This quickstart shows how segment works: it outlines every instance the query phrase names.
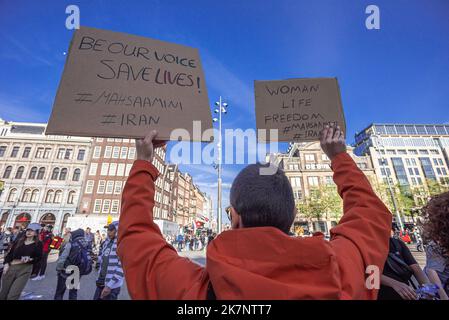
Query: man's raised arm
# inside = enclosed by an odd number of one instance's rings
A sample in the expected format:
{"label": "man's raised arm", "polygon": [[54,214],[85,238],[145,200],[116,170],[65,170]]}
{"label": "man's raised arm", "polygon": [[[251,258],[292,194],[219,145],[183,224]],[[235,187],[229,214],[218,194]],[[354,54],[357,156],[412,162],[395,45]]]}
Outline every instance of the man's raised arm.
{"label": "man's raised arm", "polygon": [[204,269],[187,259],[179,257],[175,249],[165,241],[158,226],[153,221],[153,213],[155,189],[155,182],[158,176],[158,171],[151,163],[154,152],[153,140],[157,133],[154,131],[144,139],[136,139],[137,159],[134,163],[123,191],[118,240],[118,254],[122,263],[129,292],[133,299],[197,299],[206,296],[207,284],[207,276]]}
{"label": "man's raised arm", "polygon": [[346,151],[345,139],[339,127],[335,128],[331,126],[323,130],[321,138],[321,147],[331,160],[334,173],[334,181],[343,200],[343,209],[344,213],[338,225],[331,230],[331,243],[337,255],[342,279],[343,291],[347,294],[347,298],[364,296],[372,299],[377,296],[377,290],[366,290],[364,284],[366,267],[378,267],[381,274],[388,253],[390,232],[392,219],[391,213],[374,192],[367,178]]}

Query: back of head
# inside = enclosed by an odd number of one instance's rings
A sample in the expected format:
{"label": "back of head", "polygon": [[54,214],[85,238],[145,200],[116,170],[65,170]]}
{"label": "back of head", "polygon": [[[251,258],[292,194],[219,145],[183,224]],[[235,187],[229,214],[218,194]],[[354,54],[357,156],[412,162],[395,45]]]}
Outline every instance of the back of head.
{"label": "back of head", "polygon": [[232,185],[230,193],[230,203],[240,216],[244,227],[258,227],[269,226],[277,228],[287,234],[294,220],[295,212],[295,205],[292,188],[287,177],[282,170],[278,168],[275,174],[269,175],[260,175],[260,169],[268,167],[268,165],[263,165],[258,163],[249,165],[240,172],[235,179]]}
{"label": "back of head", "polygon": [[423,209],[423,213],[422,214],[424,219],[423,226],[423,236],[426,241],[433,241],[437,243],[445,252],[449,252],[449,192],[446,192],[439,195],[433,197]]}

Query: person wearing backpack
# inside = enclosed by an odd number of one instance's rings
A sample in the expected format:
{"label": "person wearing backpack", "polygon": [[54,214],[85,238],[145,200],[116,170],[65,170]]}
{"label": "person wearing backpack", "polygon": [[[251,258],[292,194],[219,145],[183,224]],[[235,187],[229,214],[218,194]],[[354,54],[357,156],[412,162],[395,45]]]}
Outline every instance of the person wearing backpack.
{"label": "person wearing backpack", "polygon": [[430,282],[426,275],[414,258],[407,246],[400,238],[395,237],[395,227],[392,225],[391,235],[389,245],[389,253],[387,257],[381,278],[381,284],[378,296],[378,300],[416,300],[418,296],[412,280],[413,275],[421,286],[431,283]]}
{"label": "person wearing backpack", "polygon": [[102,245],[98,257],[99,274],[96,283],[97,287],[94,295],[93,300],[117,300],[119,294],[123,283],[123,272],[120,260],[117,254],[117,244],[118,222],[116,221],[106,226],[107,230],[107,238]]}
{"label": "person wearing backpack", "polygon": [[[85,239],[84,229],[77,229],[71,233],[70,241],[64,245],[60,252],[57,262],[56,268],[58,276],[56,291],[54,296],[54,300],[62,300],[67,287],[66,283],[68,276],[72,274],[73,271],[67,270],[69,266],[76,266],[79,271],[80,280],[82,276],[87,275],[92,271],[92,262],[90,257],[88,245]],[[69,300],[77,300],[78,289],[75,284],[74,288],[69,289]]]}

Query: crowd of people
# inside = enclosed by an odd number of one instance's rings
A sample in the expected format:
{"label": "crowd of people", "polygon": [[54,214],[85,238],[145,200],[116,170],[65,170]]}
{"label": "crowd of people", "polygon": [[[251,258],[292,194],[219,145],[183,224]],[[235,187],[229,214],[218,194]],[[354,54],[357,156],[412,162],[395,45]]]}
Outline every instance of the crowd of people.
{"label": "crowd of people", "polygon": [[[4,257],[0,272],[1,285],[0,292],[0,300],[18,300],[28,281],[39,281],[44,279],[46,274],[48,257],[51,251],[55,250],[58,254],[56,265],[57,277],[57,284],[55,289],[54,300],[62,300],[67,289],[69,300],[76,300],[79,287],[78,283],[82,277],[91,273],[94,268],[97,272],[96,283],[96,290],[92,294],[93,300],[113,300],[117,299],[123,284],[123,273],[120,261],[117,256],[117,240],[118,222],[114,222],[104,227],[107,231],[102,233],[98,230],[94,235],[90,228],[73,230],[66,228],[63,234],[56,236],[52,233],[53,226],[34,223],[29,224],[25,227],[18,227],[1,230],[0,237],[0,252]],[[72,277],[75,273],[75,268],[77,269],[78,279]]]}
{"label": "crowd of people", "polygon": [[208,232],[201,232],[196,234],[192,233],[186,233],[184,234],[180,233],[174,237],[170,235],[164,236],[165,240],[173,246],[178,252],[197,251],[205,250],[210,242],[216,237],[216,233],[212,232],[209,229]]}

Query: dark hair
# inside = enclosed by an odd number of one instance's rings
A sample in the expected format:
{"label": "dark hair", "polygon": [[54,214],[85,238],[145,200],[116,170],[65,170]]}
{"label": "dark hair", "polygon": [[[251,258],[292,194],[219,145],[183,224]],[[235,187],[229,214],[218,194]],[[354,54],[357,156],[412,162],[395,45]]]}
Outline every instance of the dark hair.
{"label": "dark hair", "polygon": [[278,168],[275,174],[267,175],[263,175],[259,172],[261,168],[267,168],[269,164],[262,164],[258,163],[249,165],[239,173],[232,184],[230,195],[230,204],[242,218],[243,227],[256,227],[269,226],[277,228],[286,233],[288,233],[295,217],[295,205],[292,188],[287,177],[282,170]]}
{"label": "dark hair", "polygon": [[[25,241],[27,237],[26,236],[26,231],[19,235],[15,242],[16,242],[14,249],[15,250],[24,245]],[[35,243],[39,242],[39,240],[38,231],[32,230],[36,233],[35,234],[33,237],[34,244]]]}
{"label": "dark hair", "polygon": [[423,237],[426,242],[432,240],[438,244],[445,252],[449,252],[449,192],[445,192],[432,198],[423,209],[422,214],[423,219],[424,217],[423,228]]}

